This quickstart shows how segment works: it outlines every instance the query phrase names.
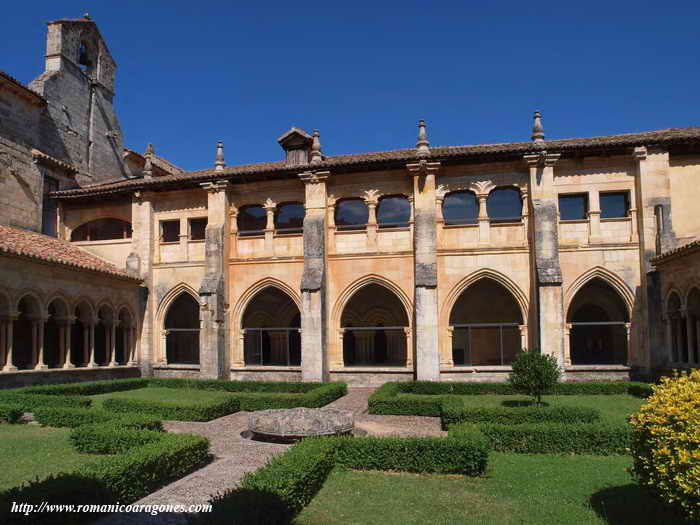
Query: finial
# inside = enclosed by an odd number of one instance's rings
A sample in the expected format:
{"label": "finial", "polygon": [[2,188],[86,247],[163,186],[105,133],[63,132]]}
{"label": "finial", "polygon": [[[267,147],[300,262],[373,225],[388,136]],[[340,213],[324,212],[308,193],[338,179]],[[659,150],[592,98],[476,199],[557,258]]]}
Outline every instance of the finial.
{"label": "finial", "polygon": [[541,119],[541,115],[540,111],[534,111],[534,120],[532,132],[532,141],[535,143],[544,143],[544,139],[545,137]]}
{"label": "finial", "polygon": [[145,164],[143,170],[143,176],[146,180],[152,178],[152,156],[154,153],[153,145],[150,142],[147,146],[146,151],[144,155],[145,159]]}
{"label": "finial", "polygon": [[313,130],[313,134],[311,150],[311,156],[310,163],[314,164],[322,162],[322,156],[320,140],[320,134],[318,130]]}
{"label": "finial", "polygon": [[429,143],[427,139],[426,126],[425,121],[421,119],[418,124],[419,131],[418,135],[418,139],[416,144],[417,156],[420,157],[426,157],[430,156]]}
{"label": "finial", "polygon": [[91,15],[88,13],[84,13],[83,16],[83,18],[87,20],[91,20]]}
{"label": "finial", "polygon": [[222,171],[225,166],[223,146],[223,142],[217,142],[216,150],[215,167],[215,171]]}

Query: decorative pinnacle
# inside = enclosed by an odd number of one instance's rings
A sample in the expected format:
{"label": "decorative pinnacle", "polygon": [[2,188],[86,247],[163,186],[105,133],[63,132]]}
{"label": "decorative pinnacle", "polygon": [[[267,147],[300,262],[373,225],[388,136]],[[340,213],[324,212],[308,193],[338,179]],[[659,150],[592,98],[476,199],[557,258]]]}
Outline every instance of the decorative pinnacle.
{"label": "decorative pinnacle", "polygon": [[144,155],[145,159],[145,164],[143,170],[143,177],[147,179],[152,178],[152,156],[154,153],[153,145],[150,142],[147,146],[146,151]]}
{"label": "decorative pinnacle", "polygon": [[215,171],[221,171],[224,169],[225,165],[223,147],[223,142],[217,142],[216,150],[215,167]]}
{"label": "decorative pinnacle", "polygon": [[418,139],[416,145],[416,152],[418,157],[422,158],[430,156],[429,143],[427,139],[426,126],[425,121],[421,119],[418,124],[419,131],[418,135]]}
{"label": "decorative pinnacle", "polygon": [[313,134],[311,150],[311,154],[310,163],[315,164],[322,162],[322,157],[320,139],[320,134],[318,130],[313,130]]}
{"label": "decorative pinnacle", "polygon": [[83,16],[83,18],[87,20],[91,20],[91,15],[88,13],[84,13]]}
{"label": "decorative pinnacle", "polygon": [[535,143],[544,143],[544,139],[545,137],[541,119],[541,115],[540,111],[535,111],[533,118],[534,120],[532,132],[532,141]]}

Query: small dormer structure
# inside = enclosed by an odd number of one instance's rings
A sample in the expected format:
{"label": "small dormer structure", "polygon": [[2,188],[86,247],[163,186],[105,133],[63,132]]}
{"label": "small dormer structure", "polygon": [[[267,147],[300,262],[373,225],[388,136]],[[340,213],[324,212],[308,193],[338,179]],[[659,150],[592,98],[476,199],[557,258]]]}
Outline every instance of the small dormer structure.
{"label": "small dormer structure", "polygon": [[300,128],[293,127],[279,138],[278,142],[286,153],[286,163],[288,166],[301,165],[305,165],[309,163],[313,141],[313,137]]}

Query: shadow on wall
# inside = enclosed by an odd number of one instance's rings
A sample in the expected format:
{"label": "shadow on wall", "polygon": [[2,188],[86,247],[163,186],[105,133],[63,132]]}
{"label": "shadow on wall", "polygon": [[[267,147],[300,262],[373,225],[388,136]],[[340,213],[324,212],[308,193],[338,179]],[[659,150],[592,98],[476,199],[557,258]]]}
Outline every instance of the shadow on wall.
{"label": "shadow on wall", "polygon": [[631,483],[627,485],[606,488],[593,494],[590,499],[590,504],[598,516],[608,524],[617,525],[692,525],[691,521],[687,520],[673,508],[654,499],[652,495],[637,484]]}

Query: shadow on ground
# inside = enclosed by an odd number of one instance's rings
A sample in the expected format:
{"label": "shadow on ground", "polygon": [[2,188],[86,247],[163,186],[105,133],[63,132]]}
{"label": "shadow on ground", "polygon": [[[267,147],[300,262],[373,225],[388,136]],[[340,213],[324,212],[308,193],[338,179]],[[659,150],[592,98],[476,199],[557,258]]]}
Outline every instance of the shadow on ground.
{"label": "shadow on ground", "polygon": [[692,525],[691,521],[687,520],[672,508],[654,499],[652,495],[635,483],[626,485],[606,488],[593,494],[590,499],[591,506],[599,517],[609,524],[614,525]]}

